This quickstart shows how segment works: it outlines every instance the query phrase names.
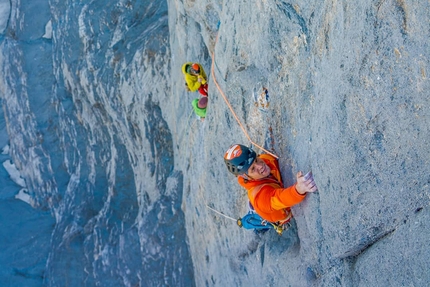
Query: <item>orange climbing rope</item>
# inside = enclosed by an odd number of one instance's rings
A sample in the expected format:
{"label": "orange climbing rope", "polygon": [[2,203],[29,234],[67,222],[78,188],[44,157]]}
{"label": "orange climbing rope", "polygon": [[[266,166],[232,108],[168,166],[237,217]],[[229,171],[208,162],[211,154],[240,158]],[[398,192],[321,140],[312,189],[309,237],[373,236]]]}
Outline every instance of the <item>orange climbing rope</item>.
{"label": "orange climbing rope", "polygon": [[[211,74],[213,79],[216,86],[223,98],[239,125],[245,135],[251,143],[267,153],[275,157],[275,158],[279,158],[279,157],[253,142],[237,116],[227,98],[222,90],[219,85],[216,79],[214,70],[215,56],[213,51],[212,53],[212,57]],[[214,47],[214,51],[215,51],[215,47],[218,40],[218,35],[217,35]]]}

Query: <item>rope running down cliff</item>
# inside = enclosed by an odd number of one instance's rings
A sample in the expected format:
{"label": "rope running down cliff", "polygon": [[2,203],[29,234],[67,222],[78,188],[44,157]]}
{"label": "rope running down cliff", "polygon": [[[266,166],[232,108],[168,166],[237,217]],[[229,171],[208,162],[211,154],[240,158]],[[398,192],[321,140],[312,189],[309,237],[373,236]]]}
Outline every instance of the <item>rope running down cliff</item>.
{"label": "rope running down cliff", "polygon": [[[227,98],[222,90],[219,85],[216,79],[214,70],[215,56],[214,52],[212,52],[212,56],[211,73],[213,79],[216,86],[223,98],[239,125],[245,135],[251,143],[252,144],[269,154],[275,157],[275,158],[279,158],[279,157],[253,142],[237,116]],[[215,47],[217,43],[218,39],[218,35],[217,35],[214,47],[214,51],[215,51]]]}

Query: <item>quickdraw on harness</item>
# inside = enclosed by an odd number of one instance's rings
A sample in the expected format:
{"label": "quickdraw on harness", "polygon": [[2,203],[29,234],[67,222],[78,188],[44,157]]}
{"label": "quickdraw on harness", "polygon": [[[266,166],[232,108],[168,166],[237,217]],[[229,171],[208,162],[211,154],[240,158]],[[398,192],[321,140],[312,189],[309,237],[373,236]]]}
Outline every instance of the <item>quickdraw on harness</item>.
{"label": "quickdraw on harness", "polygon": [[270,223],[274,226],[273,227],[278,234],[281,235],[282,235],[282,234],[284,230],[282,226],[277,225]]}

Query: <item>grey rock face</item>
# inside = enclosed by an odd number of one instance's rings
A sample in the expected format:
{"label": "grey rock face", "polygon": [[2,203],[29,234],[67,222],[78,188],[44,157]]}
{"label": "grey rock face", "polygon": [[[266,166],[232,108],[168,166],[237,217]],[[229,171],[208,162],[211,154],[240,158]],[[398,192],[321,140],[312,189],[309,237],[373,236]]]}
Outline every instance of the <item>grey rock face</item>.
{"label": "grey rock face", "polygon": [[[429,206],[430,114],[428,107],[429,39],[430,4],[426,1],[417,2],[395,1],[309,1],[305,3],[298,1],[173,1],[169,2],[169,19],[172,60],[172,103],[180,112],[166,118],[182,136],[178,137],[175,163],[184,173],[185,196],[183,204],[198,286],[387,286],[404,285],[425,286],[430,283],[428,258],[429,231],[424,225]],[[312,169],[320,191],[308,196],[304,202],[293,209],[297,226],[279,238],[273,233],[257,238],[250,232],[238,229],[233,222],[218,215],[206,208],[206,203],[234,218],[246,213],[246,195],[225,168],[221,156],[232,143],[249,143],[217,89],[212,75],[209,84],[209,101],[207,117],[203,124],[193,119],[184,125],[192,107],[187,103],[197,96],[184,92],[180,67],[184,61],[199,61],[209,72],[213,53],[215,78],[253,141],[272,149],[279,157],[285,184],[294,184],[296,171]],[[264,111],[255,107],[252,92],[265,86],[270,93],[270,107]]]}

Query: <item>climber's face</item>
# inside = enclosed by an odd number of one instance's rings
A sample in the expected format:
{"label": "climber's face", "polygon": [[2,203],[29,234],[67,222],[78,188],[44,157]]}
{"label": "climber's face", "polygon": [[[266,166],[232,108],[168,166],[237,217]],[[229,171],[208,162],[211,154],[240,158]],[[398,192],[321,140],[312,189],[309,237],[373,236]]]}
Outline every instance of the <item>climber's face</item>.
{"label": "climber's face", "polygon": [[264,178],[270,175],[270,170],[269,166],[262,160],[258,156],[249,168],[247,172],[247,175],[251,178],[256,180]]}

